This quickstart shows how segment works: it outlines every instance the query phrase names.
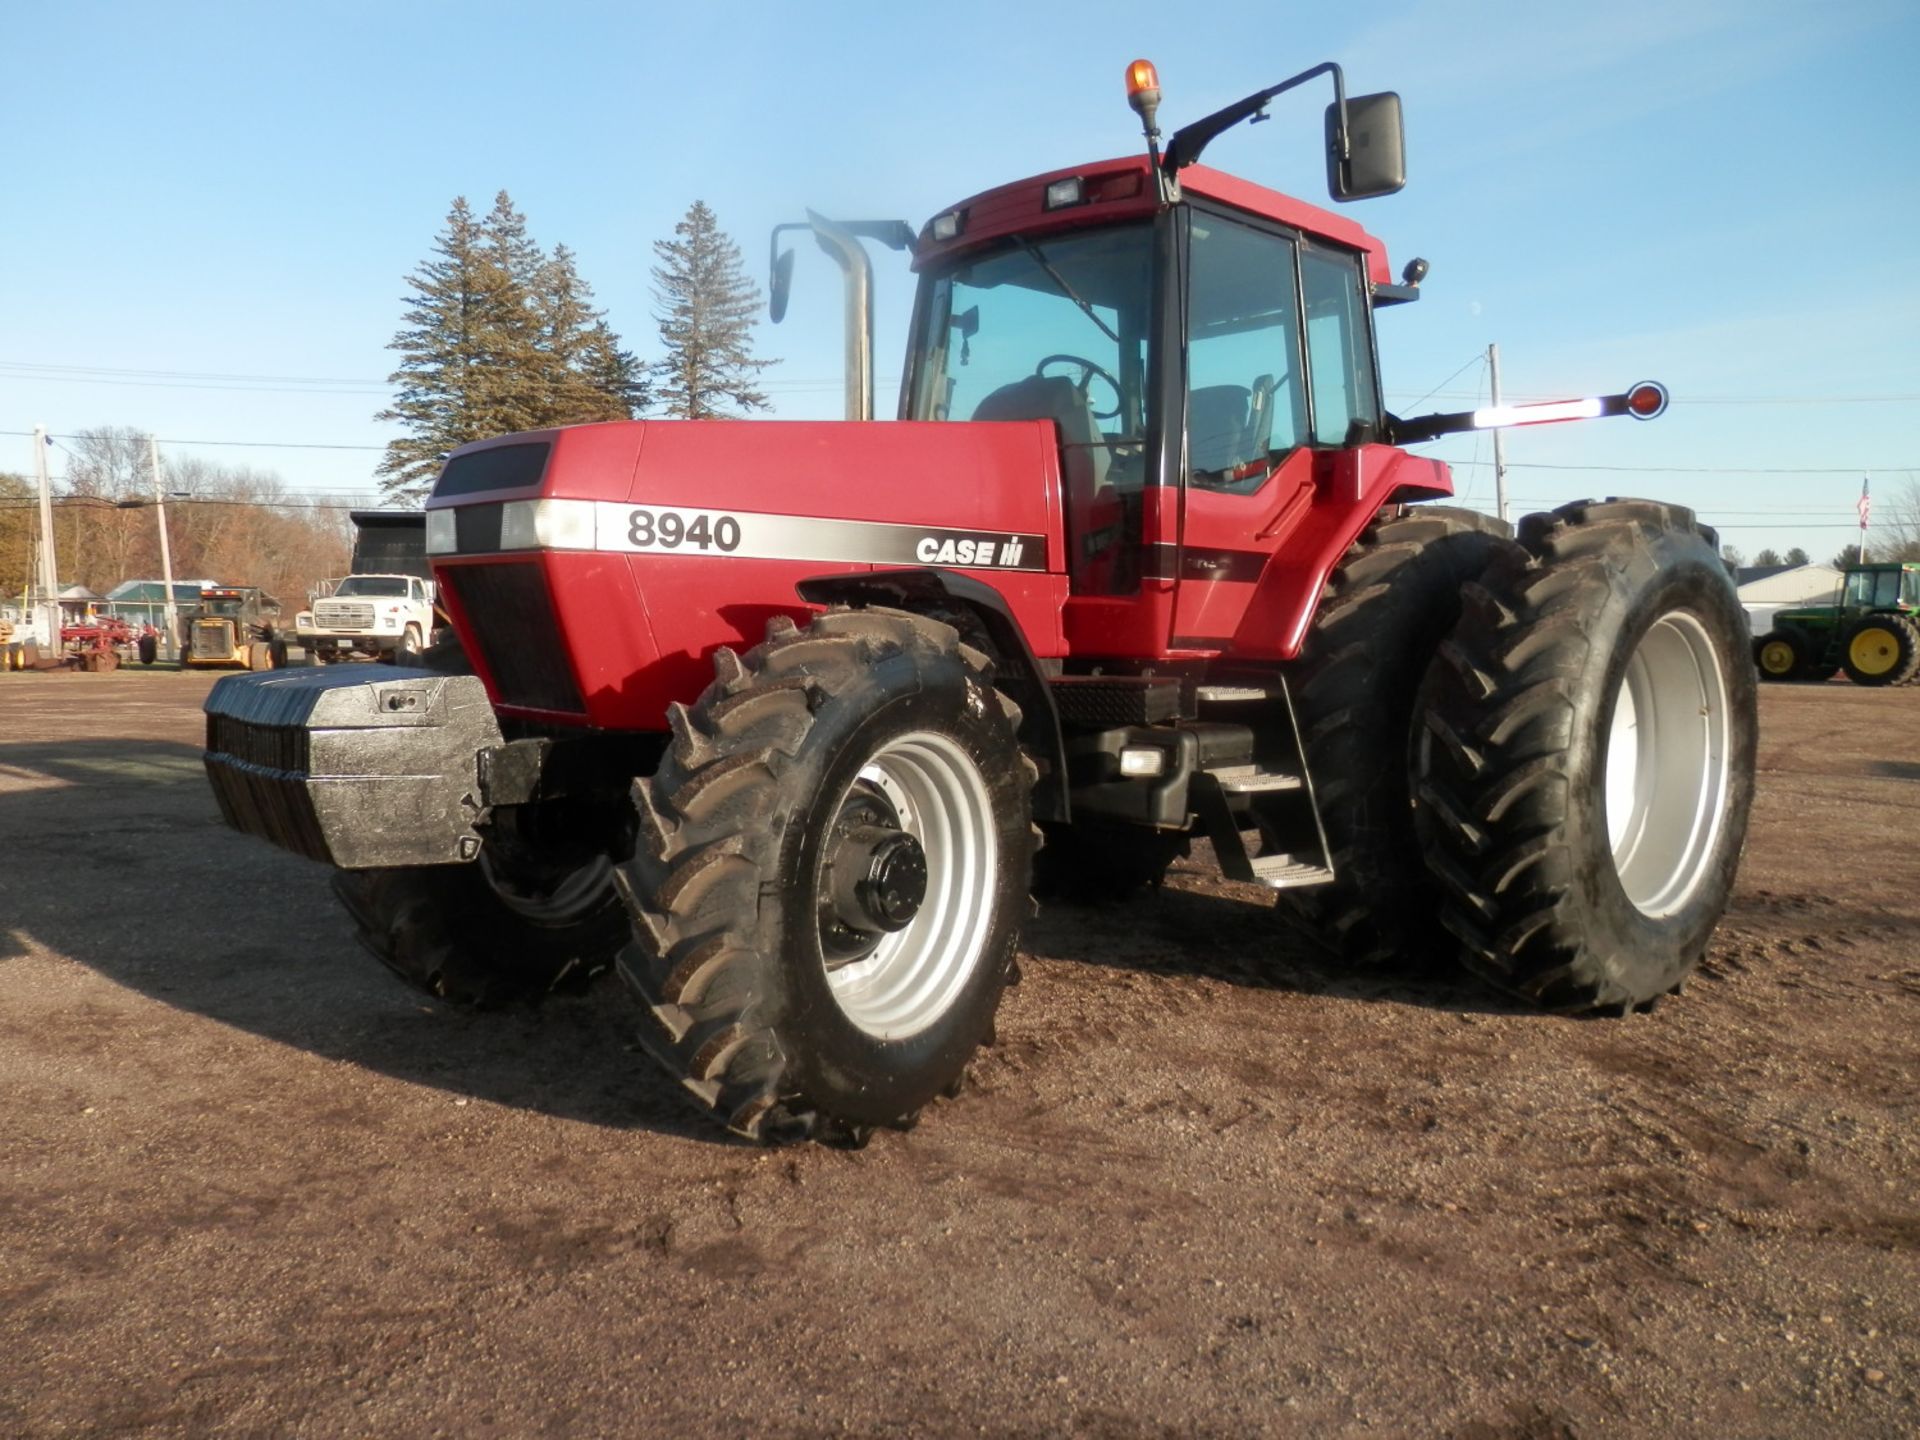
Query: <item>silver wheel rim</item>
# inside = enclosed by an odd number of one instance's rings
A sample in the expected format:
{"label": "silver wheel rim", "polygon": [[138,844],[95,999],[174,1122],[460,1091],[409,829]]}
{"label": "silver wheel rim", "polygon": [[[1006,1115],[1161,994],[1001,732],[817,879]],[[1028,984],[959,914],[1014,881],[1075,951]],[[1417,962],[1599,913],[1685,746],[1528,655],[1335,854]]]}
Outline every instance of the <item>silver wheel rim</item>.
{"label": "silver wheel rim", "polygon": [[1605,766],[1604,799],[1607,831],[1616,872],[1630,903],[1649,918],[1663,918],[1683,909],[1703,883],[1715,859],[1730,779],[1728,698],[1717,651],[1703,624],[1690,613],[1672,610],[1657,620],[1640,640],[1626,666],[1610,718]]}
{"label": "silver wheel rim", "polygon": [[924,1030],[944,1016],[979,966],[991,928],[998,871],[997,834],[987,782],[965,750],[951,738],[930,732],[913,732],[890,741],[863,766],[855,780],[879,790],[898,816],[900,828],[917,839],[926,854],[927,894],[914,918],[902,929],[882,936],[869,955],[826,971],[830,992],[846,1018],[864,1033],[886,1041],[907,1038]]}

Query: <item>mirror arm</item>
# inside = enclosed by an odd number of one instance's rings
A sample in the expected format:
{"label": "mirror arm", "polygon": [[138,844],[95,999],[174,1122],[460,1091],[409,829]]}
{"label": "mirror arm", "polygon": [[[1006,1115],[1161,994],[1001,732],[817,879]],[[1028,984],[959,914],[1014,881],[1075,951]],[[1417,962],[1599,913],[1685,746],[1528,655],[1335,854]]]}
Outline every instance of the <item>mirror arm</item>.
{"label": "mirror arm", "polygon": [[1325,73],[1332,76],[1339,119],[1337,144],[1339,161],[1350,158],[1343,71],[1336,62],[1324,62],[1277,84],[1248,96],[1176,131],[1165,152],[1164,167],[1169,174],[1197,162],[1206,145],[1221,133],[1244,120],[1262,115],[1270,100]]}

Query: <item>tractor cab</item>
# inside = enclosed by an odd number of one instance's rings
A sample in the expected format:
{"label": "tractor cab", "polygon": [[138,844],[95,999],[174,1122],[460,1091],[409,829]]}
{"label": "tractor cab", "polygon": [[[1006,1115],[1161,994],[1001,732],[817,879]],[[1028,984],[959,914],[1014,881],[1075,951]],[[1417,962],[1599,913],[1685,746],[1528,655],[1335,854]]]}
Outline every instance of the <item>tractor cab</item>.
{"label": "tractor cab", "polygon": [[1842,607],[1849,612],[1897,611],[1913,615],[1920,612],[1920,562],[1866,564],[1850,568],[1845,575],[1842,588]]}
{"label": "tractor cab", "polygon": [[[1210,549],[1252,549],[1255,535],[1287,510],[1313,471],[1312,454],[1341,452],[1385,433],[1371,311],[1387,276],[1384,246],[1358,226],[1323,210],[1198,165],[1182,174],[1178,201],[1161,203],[1151,162],[1137,157],[1040,176],[975,198],[929,222],[915,260],[921,276],[901,406],[903,420],[1051,420],[1058,427],[1070,580],[1076,596],[1130,596],[1153,582],[1233,582]],[[1181,556],[1182,512],[1223,541]],[[1450,493],[1444,470],[1429,465],[1407,483],[1424,495]]]}

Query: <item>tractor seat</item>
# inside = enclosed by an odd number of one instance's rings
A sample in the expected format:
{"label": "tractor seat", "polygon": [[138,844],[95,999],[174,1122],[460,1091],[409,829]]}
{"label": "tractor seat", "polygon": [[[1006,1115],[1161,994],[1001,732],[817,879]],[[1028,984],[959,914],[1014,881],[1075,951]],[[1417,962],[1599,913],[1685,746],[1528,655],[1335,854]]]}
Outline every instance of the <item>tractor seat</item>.
{"label": "tractor seat", "polygon": [[996,389],[983,398],[971,417],[974,421],[1053,420],[1059,428],[1064,468],[1070,483],[1078,479],[1090,492],[1107,486],[1110,458],[1104,438],[1093,417],[1089,401],[1067,377],[1034,375]]}
{"label": "tractor seat", "polygon": [[1248,453],[1252,392],[1245,386],[1223,384],[1196,388],[1190,393],[1188,411],[1188,445],[1189,467],[1192,472],[1211,473],[1229,471],[1256,457]]}

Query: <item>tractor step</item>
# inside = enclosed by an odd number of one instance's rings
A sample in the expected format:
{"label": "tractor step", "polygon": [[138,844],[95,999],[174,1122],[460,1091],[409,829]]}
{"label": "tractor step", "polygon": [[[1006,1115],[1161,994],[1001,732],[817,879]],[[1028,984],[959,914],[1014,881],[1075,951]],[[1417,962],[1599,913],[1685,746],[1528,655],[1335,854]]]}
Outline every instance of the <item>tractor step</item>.
{"label": "tractor step", "polygon": [[1263,702],[1279,698],[1282,692],[1276,687],[1259,685],[1210,684],[1198,686],[1195,699],[1204,703],[1238,703]]}
{"label": "tractor step", "polygon": [[[1217,752],[1218,758],[1193,776],[1189,792],[1192,810],[1211,842],[1222,873],[1229,879],[1280,889],[1325,884],[1335,879],[1329,850],[1308,780],[1303,749],[1285,686],[1251,693],[1254,687],[1210,687],[1233,692],[1232,699],[1267,702],[1258,724],[1247,728],[1256,741],[1250,754]],[[1228,698],[1203,692],[1202,699]]]}
{"label": "tractor step", "polygon": [[1231,795],[1247,795],[1301,789],[1305,781],[1297,774],[1263,770],[1252,764],[1211,771],[1222,790]]}
{"label": "tractor step", "polygon": [[1332,869],[1309,861],[1302,861],[1291,855],[1280,854],[1253,858],[1250,863],[1254,878],[1261,884],[1274,889],[1294,888],[1327,883],[1335,878]]}

